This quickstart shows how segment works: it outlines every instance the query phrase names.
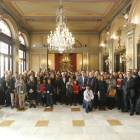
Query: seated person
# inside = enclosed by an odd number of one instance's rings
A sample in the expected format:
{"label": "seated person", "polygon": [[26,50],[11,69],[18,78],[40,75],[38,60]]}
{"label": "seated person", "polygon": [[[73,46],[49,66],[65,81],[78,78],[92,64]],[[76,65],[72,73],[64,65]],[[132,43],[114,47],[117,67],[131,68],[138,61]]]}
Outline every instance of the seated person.
{"label": "seated person", "polygon": [[84,100],[83,98],[84,105],[83,105],[85,108],[86,113],[87,113],[92,110],[93,106],[93,102],[94,96],[92,90],[90,90],[90,86],[88,85],[87,84],[86,89],[84,92]]}

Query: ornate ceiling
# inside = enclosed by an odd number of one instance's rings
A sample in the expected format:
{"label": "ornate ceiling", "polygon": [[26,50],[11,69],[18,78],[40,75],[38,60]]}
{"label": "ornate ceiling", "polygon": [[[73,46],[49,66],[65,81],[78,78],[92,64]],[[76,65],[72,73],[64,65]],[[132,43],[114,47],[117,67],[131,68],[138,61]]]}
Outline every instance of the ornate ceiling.
{"label": "ornate ceiling", "polygon": [[[62,0],[62,5],[65,10],[68,21],[67,25],[71,32],[100,32],[107,22],[120,7],[123,3],[123,2],[128,0]],[[19,18],[30,31],[35,32],[44,32],[50,31],[55,29],[56,25],[56,11],[58,8],[60,3],[59,0],[2,0],[3,3]]]}

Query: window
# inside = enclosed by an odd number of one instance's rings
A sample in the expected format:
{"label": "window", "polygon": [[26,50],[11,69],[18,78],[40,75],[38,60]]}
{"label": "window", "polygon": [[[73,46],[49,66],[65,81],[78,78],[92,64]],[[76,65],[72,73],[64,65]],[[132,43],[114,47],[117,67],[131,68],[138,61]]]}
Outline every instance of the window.
{"label": "window", "polygon": [[0,22],[0,26],[2,30],[2,33],[6,34],[7,36],[11,37],[11,33],[10,29],[5,21],[1,20]]}
{"label": "window", "polygon": [[25,62],[26,64],[26,52],[22,50],[19,50],[19,73],[23,73],[26,69]]}
{"label": "window", "polygon": [[12,72],[12,46],[11,46],[8,44],[0,41],[0,77],[3,77],[4,75],[4,71],[6,71],[11,70]]}
{"label": "window", "polygon": [[0,43],[0,53],[7,54],[8,54],[8,44],[1,42]]}
{"label": "window", "polygon": [[22,35],[19,36],[19,40],[20,40],[22,45],[25,45],[25,43],[24,39]]}

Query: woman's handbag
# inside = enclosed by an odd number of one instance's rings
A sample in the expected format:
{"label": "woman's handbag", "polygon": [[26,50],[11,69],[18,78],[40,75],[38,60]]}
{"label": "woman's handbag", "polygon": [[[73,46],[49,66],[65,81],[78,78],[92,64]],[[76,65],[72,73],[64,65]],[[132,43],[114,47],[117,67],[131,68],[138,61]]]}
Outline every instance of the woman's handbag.
{"label": "woman's handbag", "polygon": [[109,92],[109,96],[115,97],[116,95],[116,89],[114,89],[110,88]]}

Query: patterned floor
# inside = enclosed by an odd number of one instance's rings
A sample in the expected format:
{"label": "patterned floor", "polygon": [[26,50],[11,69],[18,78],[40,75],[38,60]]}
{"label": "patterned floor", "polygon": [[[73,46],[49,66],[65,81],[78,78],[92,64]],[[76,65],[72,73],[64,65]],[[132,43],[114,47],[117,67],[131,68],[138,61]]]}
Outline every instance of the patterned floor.
{"label": "patterned floor", "polygon": [[72,107],[64,105],[55,105],[53,109],[49,108],[45,108],[41,106],[36,108],[30,108],[26,107],[25,111],[20,111],[16,109],[11,110],[10,107],[6,108],[0,106],[0,139],[8,140],[12,138],[15,140],[72,140],[140,140],[140,116],[129,116],[129,113],[122,113],[116,109],[110,110],[101,110],[101,111],[97,109],[87,114],[84,109],[80,106],[72,106]]}

